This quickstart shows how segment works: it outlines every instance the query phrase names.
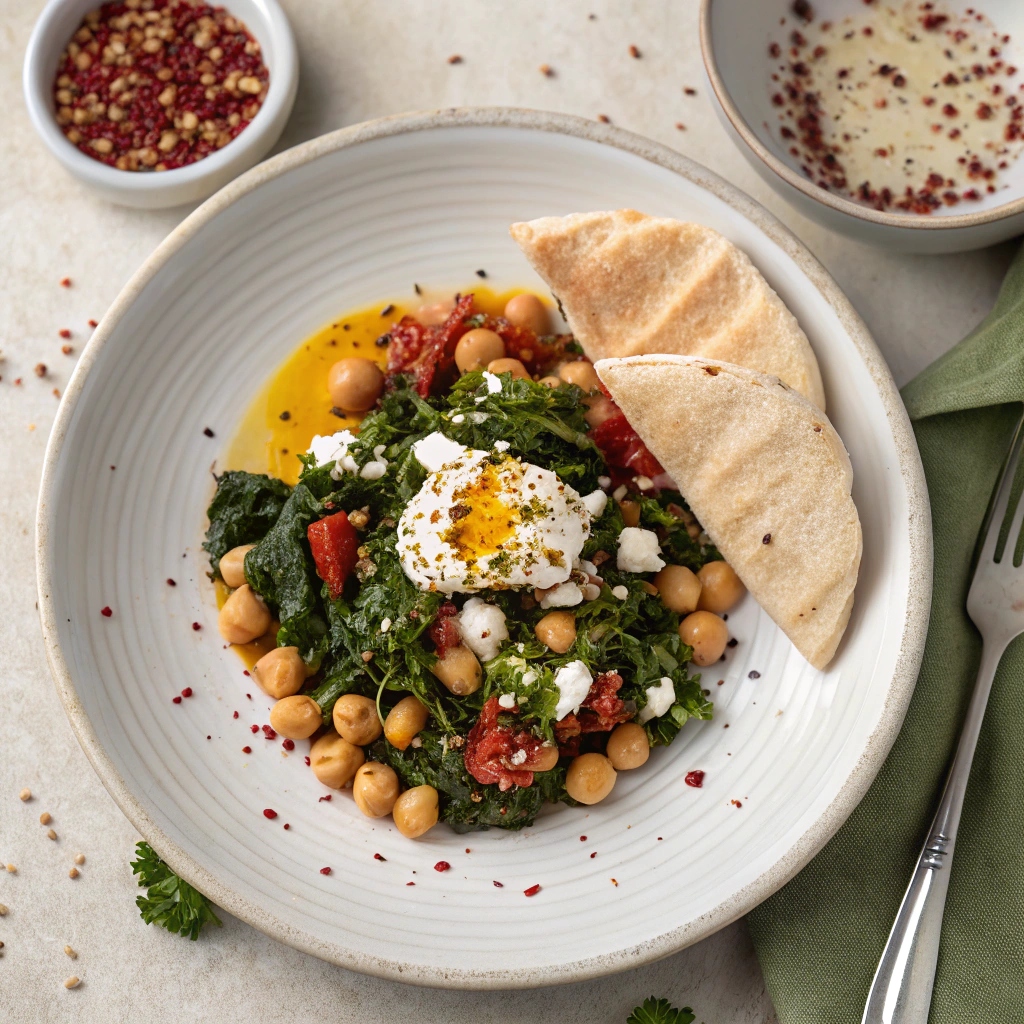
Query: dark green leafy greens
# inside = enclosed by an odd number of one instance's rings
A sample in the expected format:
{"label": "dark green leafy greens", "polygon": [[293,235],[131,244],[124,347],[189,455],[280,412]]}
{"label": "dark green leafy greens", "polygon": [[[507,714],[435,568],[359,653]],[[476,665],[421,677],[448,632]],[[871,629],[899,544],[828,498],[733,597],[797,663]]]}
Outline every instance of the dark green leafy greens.
{"label": "dark green leafy greens", "polygon": [[217,478],[217,492],[207,512],[210,521],[203,547],[209,554],[212,574],[218,574],[220,558],[233,547],[259,541],[276,522],[291,490],[283,481],[263,475],[237,471],[229,471]]}
{"label": "dark green leafy greens", "polygon": [[216,915],[210,901],[192,886],[174,873],[146,842],[136,844],[136,860],[131,862],[133,873],[139,876],[138,885],[147,889],[146,895],[138,895],[136,902],[143,920],[148,924],[157,924],[174,933],[197,940],[204,925],[211,924],[218,926],[222,923]]}
{"label": "dark green leafy greens", "polygon": [[691,1024],[696,1019],[691,1007],[684,1007],[680,1009],[673,1008],[667,999],[656,999],[652,996],[646,999],[642,1005],[635,1008],[627,1019],[626,1024]]}

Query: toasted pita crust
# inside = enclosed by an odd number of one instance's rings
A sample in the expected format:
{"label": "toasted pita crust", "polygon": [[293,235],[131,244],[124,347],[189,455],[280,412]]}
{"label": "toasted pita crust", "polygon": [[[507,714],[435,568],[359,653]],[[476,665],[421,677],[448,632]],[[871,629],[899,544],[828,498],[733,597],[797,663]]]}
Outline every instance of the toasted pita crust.
{"label": "toasted pita crust", "polygon": [[701,225],[648,216],[630,209],[549,217],[511,225],[510,232],[536,270],[558,298],[573,333],[591,360],[651,353],[695,355],[724,360],[777,376],[823,410],[826,405],[819,367],[807,338],[792,314],[743,252],[714,230]]}
{"label": "toasted pita crust", "polygon": [[822,670],[832,659],[850,617],[862,551],[861,525],[851,494],[853,470],[843,442],[822,412],[776,378],[734,365],[694,357],[648,356],[597,361],[596,371],[628,419],[676,483],[703,527],[754,597],[813,666]]}

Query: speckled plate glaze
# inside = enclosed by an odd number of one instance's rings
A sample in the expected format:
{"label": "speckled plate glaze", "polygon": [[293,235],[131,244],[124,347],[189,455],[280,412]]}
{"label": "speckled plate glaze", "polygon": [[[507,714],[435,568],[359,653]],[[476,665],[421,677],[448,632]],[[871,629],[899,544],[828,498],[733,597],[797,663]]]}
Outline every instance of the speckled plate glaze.
{"label": "speckled plate glaze", "polygon": [[[798,241],[749,198],[671,150],[613,128],[562,115],[492,109],[413,114],[356,126],[308,142],[250,171],[199,208],[162,244],[125,288],[88,344],[63,400],[47,453],[38,514],[39,602],[50,664],[71,723],[94,767],[123,811],[173,868],[227,910],[286,943],[355,970],[423,984],[470,988],[533,986],[596,977],[663,957],[727,924],[781,886],[821,848],[864,794],[900,727],[917,673],[925,635],[931,576],[929,513],[921,466],[909,423],[887,368],[861,321],[830,278]],[[524,832],[457,835],[441,826],[417,843],[403,839],[388,822],[363,818],[345,793],[329,801],[301,758],[249,730],[267,721],[269,704],[217,636],[215,607],[201,546],[213,466],[260,383],[307,334],[347,308],[410,293],[413,283],[464,288],[482,267],[495,287],[538,284],[506,230],[515,219],[625,206],[703,222],[721,231],[749,254],[799,318],[820,358],[832,418],[851,452],[866,550],[850,629],[830,670],[814,672],[749,598],[729,618],[740,645],[703,677],[717,704],[714,722],[694,723],[639,771],[621,774],[613,796],[592,809],[554,808]],[[706,771],[703,789],[688,788],[682,778],[692,768]],[[170,699],[188,684],[196,695],[175,706]]]}

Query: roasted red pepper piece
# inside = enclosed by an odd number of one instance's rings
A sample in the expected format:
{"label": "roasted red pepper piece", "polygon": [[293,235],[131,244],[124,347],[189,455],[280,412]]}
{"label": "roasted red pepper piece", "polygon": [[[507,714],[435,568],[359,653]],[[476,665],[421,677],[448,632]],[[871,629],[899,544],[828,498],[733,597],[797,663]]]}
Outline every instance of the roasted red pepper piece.
{"label": "roasted red pepper piece", "polygon": [[331,599],[337,599],[342,593],[346,580],[355,567],[358,557],[359,537],[344,510],[310,524],[307,530],[307,536],[318,574],[327,584]]}
{"label": "roasted red pepper piece", "polygon": [[491,697],[484,705],[479,718],[467,736],[464,754],[465,767],[471,776],[482,784],[498,784],[499,790],[505,792],[513,786],[528,787],[533,783],[534,773],[517,766],[536,762],[537,754],[544,741],[525,730],[515,731],[510,727],[498,725],[499,712],[518,713],[518,708],[504,709],[500,707],[497,697]]}

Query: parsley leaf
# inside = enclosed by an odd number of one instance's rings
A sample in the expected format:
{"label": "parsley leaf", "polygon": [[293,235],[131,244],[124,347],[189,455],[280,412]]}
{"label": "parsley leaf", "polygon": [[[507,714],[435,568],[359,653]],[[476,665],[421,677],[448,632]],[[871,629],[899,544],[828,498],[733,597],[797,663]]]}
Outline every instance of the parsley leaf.
{"label": "parsley leaf", "polygon": [[131,862],[132,871],[139,876],[138,885],[148,889],[147,895],[138,896],[136,902],[143,920],[148,924],[156,923],[175,933],[196,940],[206,923],[221,926],[221,922],[214,912],[210,901],[197,890],[178,876],[163,862],[146,842],[139,842],[136,846],[137,859]]}
{"label": "parsley leaf", "polygon": [[632,1013],[627,1019],[626,1024],[692,1024],[696,1017],[689,1006],[681,1009],[674,1009],[666,999],[656,999],[652,996],[645,1000],[641,1006],[636,1007]]}

